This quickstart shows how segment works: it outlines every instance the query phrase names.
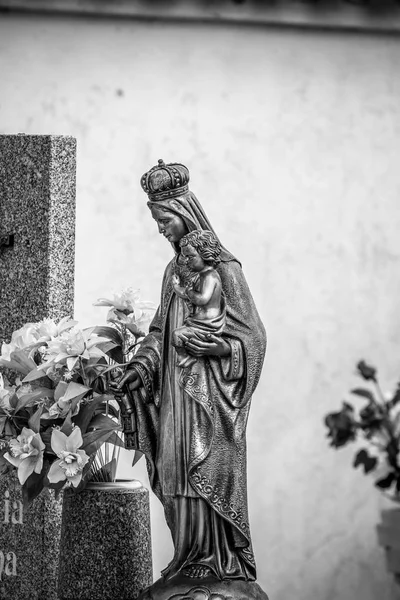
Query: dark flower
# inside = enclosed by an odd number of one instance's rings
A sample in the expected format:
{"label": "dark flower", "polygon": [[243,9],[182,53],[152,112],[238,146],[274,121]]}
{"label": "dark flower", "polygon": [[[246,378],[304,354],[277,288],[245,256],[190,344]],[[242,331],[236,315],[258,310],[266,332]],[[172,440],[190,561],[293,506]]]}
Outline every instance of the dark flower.
{"label": "dark flower", "polygon": [[366,449],[361,449],[356,455],[353,462],[353,465],[356,469],[360,464],[364,469],[364,473],[368,473],[374,470],[378,463],[378,459],[375,457],[370,455]]}
{"label": "dark flower", "polygon": [[363,360],[361,360],[357,365],[357,369],[359,373],[365,380],[369,380],[376,381],[376,369],[373,367],[369,365]]}
{"label": "dark flower", "polygon": [[341,411],[334,413],[329,413],[325,418],[325,424],[329,429],[328,435],[331,439],[331,446],[338,448],[345,445],[349,442],[354,440],[356,436],[357,424],[354,419],[354,409],[350,404],[344,403]]}
{"label": "dark flower", "polygon": [[392,399],[386,403],[387,407],[390,409],[396,406],[400,401],[400,382],[397,386],[397,387]]}
{"label": "dark flower", "polygon": [[384,416],[382,408],[376,404],[371,402],[364,407],[359,413],[361,426],[364,430],[368,429],[373,430],[379,429],[382,423]]}
{"label": "dark flower", "polygon": [[396,475],[394,471],[390,471],[385,477],[375,482],[376,486],[382,489],[387,489],[391,487],[392,485],[396,480]]}

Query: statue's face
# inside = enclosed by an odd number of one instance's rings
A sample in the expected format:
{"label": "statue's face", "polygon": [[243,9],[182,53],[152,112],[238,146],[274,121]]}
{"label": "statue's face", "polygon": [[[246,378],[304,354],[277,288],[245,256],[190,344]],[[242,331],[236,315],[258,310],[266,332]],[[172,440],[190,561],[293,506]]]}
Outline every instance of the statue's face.
{"label": "statue's face", "polygon": [[152,214],[158,225],[159,233],[171,242],[178,243],[182,237],[188,233],[187,227],[184,221],[177,215],[171,212],[156,210],[158,209],[152,209]]}
{"label": "statue's face", "polygon": [[203,259],[195,248],[189,244],[182,247],[181,252],[182,256],[184,257],[187,265],[190,270],[194,272],[199,272],[203,270],[205,266],[205,263]]}

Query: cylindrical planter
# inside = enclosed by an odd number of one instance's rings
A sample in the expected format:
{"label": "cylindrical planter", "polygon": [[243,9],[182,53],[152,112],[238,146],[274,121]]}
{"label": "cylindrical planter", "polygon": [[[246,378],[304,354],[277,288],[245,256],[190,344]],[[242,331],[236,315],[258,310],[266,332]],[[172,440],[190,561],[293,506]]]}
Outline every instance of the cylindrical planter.
{"label": "cylindrical planter", "polygon": [[392,508],[381,510],[381,523],[377,525],[377,531],[379,544],[385,548],[386,561],[388,570],[394,575],[397,582],[400,582],[400,507],[394,507]]}
{"label": "cylindrical planter", "polygon": [[59,579],[58,593],[60,600],[133,600],[144,589],[152,583],[152,568],[149,499],[148,491],[137,481],[110,483],[90,483],[83,491],[76,493],[71,488],[64,492],[60,550]]}
{"label": "cylindrical planter", "polygon": [[6,598],[10,600],[22,599],[39,600],[57,600],[58,555],[61,526],[62,500],[60,496],[56,498],[53,490],[45,489],[26,509],[22,504],[22,491],[15,470],[9,474],[0,478],[0,598]]}

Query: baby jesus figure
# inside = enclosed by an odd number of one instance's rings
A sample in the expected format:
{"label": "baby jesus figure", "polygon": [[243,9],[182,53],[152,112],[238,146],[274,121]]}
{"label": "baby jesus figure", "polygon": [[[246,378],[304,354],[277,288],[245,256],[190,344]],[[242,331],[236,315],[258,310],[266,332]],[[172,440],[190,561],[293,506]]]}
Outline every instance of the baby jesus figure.
{"label": "baby jesus figure", "polygon": [[172,343],[179,356],[178,367],[187,368],[198,360],[186,351],[185,342],[189,339],[205,335],[209,338],[213,335],[220,335],[224,327],[226,318],[225,313],[225,304],[223,295],[221,279],[215,268],[220,261],[221,246],[213,233],[207,230],[195,230],[182,237],[180,241],[181,253],[189,270],[194,274],[187,286],[181,286],[178,275],[173,275],[173,286],[176,294],[191,303],[192,307],[191,313],[182,326],[174,330],[172,337]]}

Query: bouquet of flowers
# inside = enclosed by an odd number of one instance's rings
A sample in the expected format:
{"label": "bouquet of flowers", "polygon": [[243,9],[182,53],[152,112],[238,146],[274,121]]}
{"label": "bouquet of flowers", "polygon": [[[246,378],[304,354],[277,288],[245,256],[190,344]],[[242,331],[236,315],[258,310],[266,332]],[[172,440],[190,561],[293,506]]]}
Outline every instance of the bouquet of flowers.
{"label": "bouquet of flowers", "polygon": [[387,396],[383,393],[377,377],[377,370],[361,360],[357,365],[357,373],[367,384],[363,387],[358,387],[351,390],[351,394],[367,402],[357,411],[350,402],[344,402],[340,411],[328,414],[325,419],[331,446],[335,448],[339,448],[357,440],[363,439],[366,445],[358,449],[353,462],[354,467],[361,466],[365,473],[373,473],[375,477],[375,485],[393,500],[400,501],[400,466],[399,459],[400,437],[400,383],[392,394]]}
{"label": "bouquet of flowers", "polygon": [[51,319],[26,324],[12,334],[11,342],[2,344],[0,359],[0,426],[0,477],[15,468],[22,487],[24,502],[30,502],[46,487],[59,490],[66,484],[81,491],[89,480],[114,481],[119,450],[124,444],[121,433],[119,404],[108,391],[108,383],[115,369],[124,369],[138,347],[154,310],[152,303],[140,302],[139,292],[129,289],[111,300],[101,299],[94,305],[110,307],[107,317],[108,325],[81,329],[77,322],[66,316],[58,324]]}

